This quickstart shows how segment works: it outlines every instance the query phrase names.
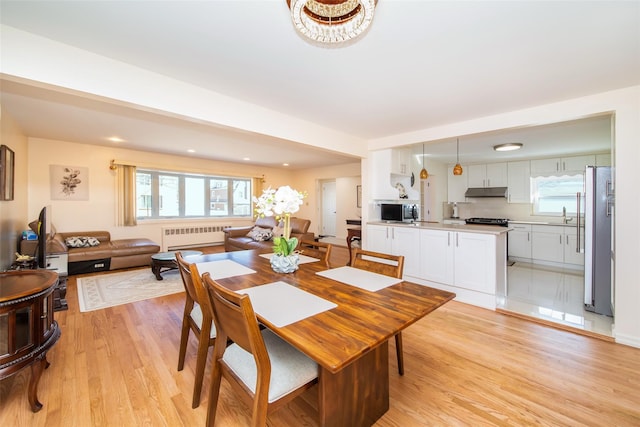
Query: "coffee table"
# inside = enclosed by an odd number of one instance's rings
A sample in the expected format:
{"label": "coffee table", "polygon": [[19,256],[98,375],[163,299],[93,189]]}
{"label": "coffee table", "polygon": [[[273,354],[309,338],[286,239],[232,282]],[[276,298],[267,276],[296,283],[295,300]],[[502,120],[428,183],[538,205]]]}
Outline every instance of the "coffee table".
{"label": "coffee table", "polygon": [[164,268],[164,272],[174,269],[178,268],[177,262],[175,256],[176,252],[181,252],[182,256],[184,257],[202,255],[202,251],[192,250],[184,250],[182,251],[171,251],[158,253],[151,256],[151,269],[157,280],[163,280],[161,274]]}

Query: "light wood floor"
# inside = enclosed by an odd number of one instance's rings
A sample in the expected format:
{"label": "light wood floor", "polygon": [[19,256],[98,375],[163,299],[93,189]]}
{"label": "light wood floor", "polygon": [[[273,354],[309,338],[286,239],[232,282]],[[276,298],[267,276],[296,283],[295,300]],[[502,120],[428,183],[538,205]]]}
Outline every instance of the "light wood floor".
{"label": "light wood floor", "polygon": [[[453,301],[404,331],[405,375],[399,378],[395,365],[390,368],[390,410],[375,424],[380,427],[411,426],[640,426],[640,350],[548,327]],[[202,402],[199,408],[191,409],[191,401],[196,349],[192,338],[188,349],[185,370],[176,371],[183,300],[183,293],[87,313],[79,313],[74,277],[68,282],[69,311],[55,313],[63,336],[49,353],[50,366],[40,380],[39,397],[44,406],[39,413],[31,413],[27,399],[28,369],[0,382],[0,426],[119,426],[201,426],[205,424],[210,366],[207,367]],[[317,426],[314,398],[317,389],[312,389],[300,399],[270,416],[269,426]],[[223,380],[217,426],[248,426],[250,409],[237,399]],[[335,259],[344,265],[346,250],[335,247]],[[391,340],[389,361],[395,363],[395,350]]]}

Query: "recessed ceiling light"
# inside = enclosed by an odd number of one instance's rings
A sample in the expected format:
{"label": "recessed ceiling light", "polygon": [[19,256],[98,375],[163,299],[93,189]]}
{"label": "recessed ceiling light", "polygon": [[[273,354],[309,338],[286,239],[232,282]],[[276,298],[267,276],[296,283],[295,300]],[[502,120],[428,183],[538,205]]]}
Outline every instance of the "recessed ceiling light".
{"label": "recessed ceiling light", "polygon": [[248,157],[244,157],[243,160],[246,161],[250,161],[250,158]]}
{"label": "recessed ceiling light", "polygon": [[121,138],[116,136],[111,136],[113,137],[108,137],[106,138],[107,140],[115,143],[126,142],[125,140]]}
{"label": "recessed ceiling light", "polygon": [[283,167],[284,165],[285,167],[290,165],[287,163],[283,163]]}
{"label": "recessed ceiling light", "polygon": [[187,152],[191,153],[195,153],[195,150],[193,149],[188,149]]}
{"label": "recessed ceiling light", "polygon": [[521,143],[503,143],[505,144],[501,144],[493,146],[494,151],[511,151],[520,149],[524,145]]}

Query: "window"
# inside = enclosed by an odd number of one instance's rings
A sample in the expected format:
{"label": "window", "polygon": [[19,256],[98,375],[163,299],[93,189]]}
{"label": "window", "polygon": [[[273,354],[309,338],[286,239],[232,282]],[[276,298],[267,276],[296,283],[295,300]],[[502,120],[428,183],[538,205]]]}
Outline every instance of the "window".
{"label": "window", "polygon": [[531,183],[532,198],[534,202],[534,214],[543,215],[555,215],[562,214],[564,207],[567,214],[575,215],[577,206],[577,193],[584,191],[584,179],[582,174],[568,176],[542,176],[532,178]]}
{"label": "window", "polygon": [[224,177],[138,169],[136,173],[136,189],[137,199],[136,214],[138,219],[190,218],[242,216],[252,216],[251,197],[251,178]]}

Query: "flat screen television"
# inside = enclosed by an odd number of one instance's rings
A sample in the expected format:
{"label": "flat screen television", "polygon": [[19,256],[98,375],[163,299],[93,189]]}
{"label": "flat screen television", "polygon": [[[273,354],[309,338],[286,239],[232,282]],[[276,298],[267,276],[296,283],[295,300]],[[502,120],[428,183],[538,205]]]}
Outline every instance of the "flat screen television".
{"label": "flat screen television", "polygon": [[47,260],[46,249],[48,237],[48,233],[52,230],[51,225],[51,206],[44,206],[40,212],[38,219],[37,236],[38,234],[38,242],[36,254],[37,266],[43,269],[47,267]]}

